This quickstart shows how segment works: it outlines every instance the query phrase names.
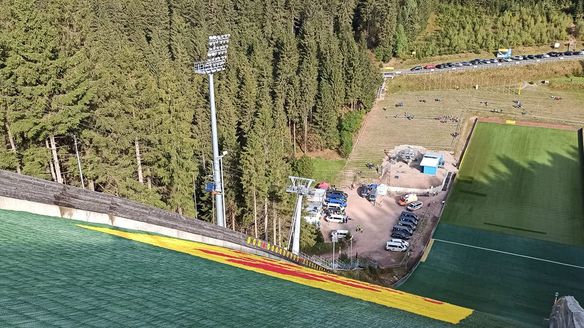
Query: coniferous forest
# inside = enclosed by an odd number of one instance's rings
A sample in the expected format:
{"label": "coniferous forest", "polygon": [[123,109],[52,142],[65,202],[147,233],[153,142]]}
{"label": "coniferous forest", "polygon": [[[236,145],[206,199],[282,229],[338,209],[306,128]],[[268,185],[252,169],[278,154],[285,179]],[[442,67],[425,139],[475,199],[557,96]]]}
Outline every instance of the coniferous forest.
{"label": "coniferous forest", "polygon": [[[448,1],[446,6],[436,0],[332,0],[318,1],[296,0],[149,0],[0,0],[0,156],[0,168],[81,187],[76,155],[78,150],[86,188],[132,199],[204,220],[212,220],[212,199],[203,187],[210,179],[212,161],[207,77],[193,73],[193,62],[205,59],[208,35],[231,33],[227,70],[215,77],[220,147],[229,153],[223,158],[228,226],[275,241],[276,222],[286,231],[292,206],[285,189],[297,163],[297,155],[307,151],[332,149],[347,157],[352,147],[352,139],[365,112],[371,108],[380,82],[377,61],[404,55],[415,49],[417,37],[424,31],[431,16],[459,8],[454,15],[439,16],[446,25],[463,24],[455,29],[443,29],[429,41],[434,49],[429,54],[497,46],[497,39],[473,40],[473,26],[488,19],[487,8],[495,8],[504,14],[503,4],[528,5],[535,1]],[[568,16],[575,21],[581,18],[583,1],[550,1],[549,5],[560,3],[557,19],[546,14],[546,6],[526,12],[546,16],[533,22],[550,27]],[[513,43],[548,42],[555,34],[536,36]],[[465,38],[450,36],[465,30]],[[480,15],[473,15],[472,8],[480,9]]]}

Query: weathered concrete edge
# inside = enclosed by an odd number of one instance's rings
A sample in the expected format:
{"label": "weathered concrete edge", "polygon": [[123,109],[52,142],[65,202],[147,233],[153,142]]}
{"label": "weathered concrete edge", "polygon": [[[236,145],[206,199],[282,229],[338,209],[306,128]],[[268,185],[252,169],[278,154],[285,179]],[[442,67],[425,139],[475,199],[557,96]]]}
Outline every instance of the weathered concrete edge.
{"label": "weathered concrete edge", "polygon": [[125,229],[155,233],[166,236],[223,247],[278,260],[285,260],[284,258],[275,256],[257,249],[218,239],[170,228],[130,219],[124,217],[116,216],[85,210],[60,206],[52,204],[48,204],[0,196],[0,209],[6,210],[26,212],[41,215],[62,218],[91,223],[102,224]]}

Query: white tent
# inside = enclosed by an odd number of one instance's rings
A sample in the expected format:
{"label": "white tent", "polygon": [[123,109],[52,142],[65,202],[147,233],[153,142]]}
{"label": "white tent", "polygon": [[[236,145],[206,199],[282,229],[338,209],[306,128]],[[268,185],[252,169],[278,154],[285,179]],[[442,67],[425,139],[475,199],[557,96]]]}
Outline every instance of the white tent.
{"label": "white tent", "polygon": [[387,195],[388,189],[388,185],[384,184],[379,184],[377,187],[377,195],[379,196],[383,196]]}

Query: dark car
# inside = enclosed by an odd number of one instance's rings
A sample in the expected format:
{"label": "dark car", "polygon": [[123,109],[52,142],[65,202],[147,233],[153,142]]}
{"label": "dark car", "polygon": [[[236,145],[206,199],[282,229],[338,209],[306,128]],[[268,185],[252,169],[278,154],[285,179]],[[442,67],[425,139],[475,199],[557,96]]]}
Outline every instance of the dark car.
{"label": "dark car", "polygon": [[526,57],[529,59],[533,60],[534,58],[535,60],[535,56],[533,55],[527,55]]}
{"label": "dark car", "polygon": [[348,196],[348,194],[342,191],[338,190],[330,190],[332,191],[327,191],[326,194],[327,197],[342,197],[347,198]]}
{"label": "dark car", "polygon": [[548,52],[548,55],[551,57],[558,57],[559,55],[559,53],[557,52]]}
{"label": "dark car", "polygon": [[393,227],[392,232],[402,232],[406,234],[412,235],[413,234],[413,230],[411,228],[398,224]]}
{"label": "dark car", "polygon": [[405,222],[413,224],[417,226],[419,222],[415,219],[412,218],[400,217],[398,221],[398,224],[401,224]]}
{"label": "dark car", "polygon": [[443,64],[439,64],[435,66],[436,69],[440,69],[444,68],[444,65]]}
{"label": "dark car", "polygon": [[544,55],[542,54],[538,54],[534,56],[536,59],[540,59],[544,58]]}
{"label": "dark car", "polygon": [[418,216],[415,214],[411,212],[407,211],[403,211],[400,213],[400,217],[411,217],[417,220],[418,220]]}
{"label": "dark car", "polygon": [[462,62],[461,64],[464,66],[470,66],[473,65],[469,62]]}
{"label": "dark car", "polygon": [[400,221],[397,223],[401,226],[403,226],[409,228],[413,231],[415,231],[417,226],[418,225],[410,221]]}
{"label": "dark car", "polygon": [[347,205],[347,201],[344,199],[327,198],[326,201],[327,205],[330,204],[337,204],[341,206],[342,207],[346,207]]}
{"label": "dark car", "polygon": [[412,68],[411,67],[411,71],[418,71],[423,69],[422,66],[416,66]]}
{"label": "dark car", "polygon": [[327,194],[326,197],[327,201],[329,199],[337,199],[346,201],[348,197],[342,194]]}
{"label": "dark car", "polygon": [[567,56],[571,56],[574,54],[570,51],[565,51],[567,52],[563,52],[563,55]]}
{"label": "dark car", "polygon": [[395,238],[405,240],[409,240],[411,237],[412,236],[401,232],[394,232],[391,234],[391,238]]}

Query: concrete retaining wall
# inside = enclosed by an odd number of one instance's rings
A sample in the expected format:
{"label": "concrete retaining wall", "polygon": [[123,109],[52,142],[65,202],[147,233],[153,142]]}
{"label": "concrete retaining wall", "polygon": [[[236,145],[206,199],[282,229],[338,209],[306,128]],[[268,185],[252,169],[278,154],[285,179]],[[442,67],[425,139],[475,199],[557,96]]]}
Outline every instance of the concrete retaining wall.
{"label": "concrete retaining wall", "polygon": [[283,259],[279,257],[253,248],[243,246],[235,243],[196,234],[162,226],[155,225],[122,217],[78,209],[40,203],[24,200],[0,196],[0,209],[7,210],[25,212],[47,216],[57,217],[91,223],[98,224],[108,225],[119,228],[154,233],[166,236],[228,248],[244,252],[258,255],[274,259]]}
{"label": "concrete retaining wall", "polygon": [[441,184],[441,185],[434,187],[425,189],[411,188],[402,187],[388,186],[388,192],[398,194],[406,194],[411,193],[420,195],[427,194],[432,194],[440,192],[443,188],[448,176],[449,175],[445,176]]}
{"label": "concrete retaining wall", "polygon": [[96,192],[0,170],[0,209],[20,211],[49,216],[58,217],[92,223],[108,225],[120,228],[149,232],[228,248],[276,259],[280,259],[323,270],[320,266],[301,256],[287,257],[273,250],[262,247],[263,243],[248,243],[249,239],[245,234],[220,227],[211,223],[181,216],[181,215],[108,194]]}

